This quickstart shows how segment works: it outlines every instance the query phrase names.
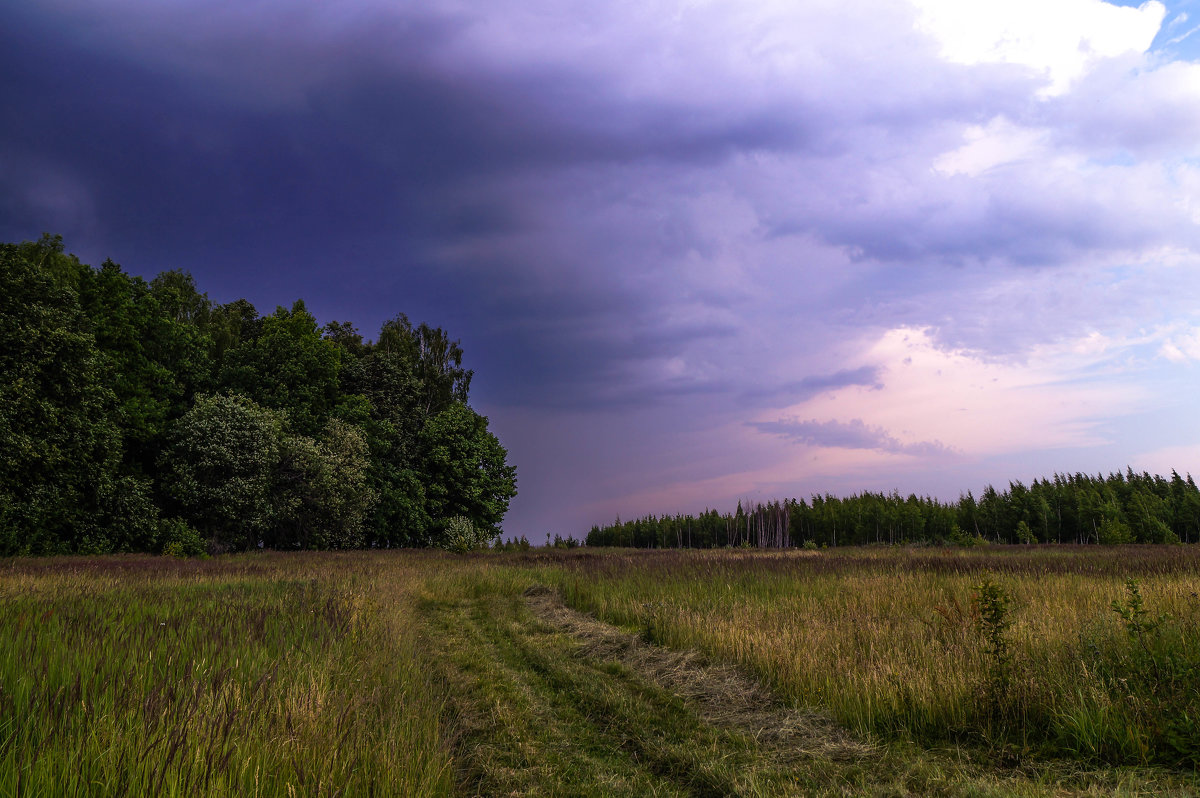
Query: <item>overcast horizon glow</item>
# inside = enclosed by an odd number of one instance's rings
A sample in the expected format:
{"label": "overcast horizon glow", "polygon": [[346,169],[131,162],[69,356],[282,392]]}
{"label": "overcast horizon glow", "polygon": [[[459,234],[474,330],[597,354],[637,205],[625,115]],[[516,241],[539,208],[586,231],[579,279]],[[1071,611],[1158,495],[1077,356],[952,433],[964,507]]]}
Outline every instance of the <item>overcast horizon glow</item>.
{"label": "overcast horizon glow", "polygon": [[1200,423],[1195,412],[1200,354],[1200,35],[1195,1],[1119,6],[1094,0],[754,2],[563,3],[546,0],[290,3],[115,0],[44,0],[7,8],[0,36],[0,241],[62,233],[68,249],[93,266],[110,257],[137,275],[182,267],[218,302],[246,297],[264,313],[302,297],[320,321],[352,320],[368,338],[397,312],[448,329],[476,371],[472,402],[509,450],[520,485],[504,529],[512,535],[578,534],[616,517],[732,508],[737,501],[891,489],[955,499],[960,492],[1063,472],[1134,469],[1200,474]]}

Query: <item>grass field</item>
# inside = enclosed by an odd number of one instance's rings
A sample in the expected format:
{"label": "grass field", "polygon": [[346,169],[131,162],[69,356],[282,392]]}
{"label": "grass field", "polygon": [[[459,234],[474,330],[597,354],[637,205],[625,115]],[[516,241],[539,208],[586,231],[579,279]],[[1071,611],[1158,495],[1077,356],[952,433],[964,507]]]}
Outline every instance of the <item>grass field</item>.
{"label": "grass field", "polygon": [[0,561],[0,795],[1197,795],[1200,658],[1200,553],[1191,547],[665,552],[538,551],[460,556],[437,553],[262,554],[191,561],[143,556]]}

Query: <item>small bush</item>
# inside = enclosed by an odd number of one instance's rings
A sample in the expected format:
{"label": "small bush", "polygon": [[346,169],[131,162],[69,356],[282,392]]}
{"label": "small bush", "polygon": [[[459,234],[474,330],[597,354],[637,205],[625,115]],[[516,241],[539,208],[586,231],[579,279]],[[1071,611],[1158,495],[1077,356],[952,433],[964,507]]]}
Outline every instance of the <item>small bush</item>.
{"label": "small bush", "polygon": [[464,516],[455,516],[445,520],[445,530],[439,545],[442,548],[455,553],[464,553],[474,550],[487,547],[493,536],[490,530],[477,528],[470,519]]}
{"label": "small bush", "polygon": [[985,650],[990,662],[989,685],[991,704],[994,713],[1002,715],[1007,705],[1009,689],[1012,681],[1012,654],[1009,648],[1006,632],[1011,623],[1010,613],[1011,599],[1003,588],[986,579],[976,587],[974,601],[977,618],[976,625],[984,640]]}

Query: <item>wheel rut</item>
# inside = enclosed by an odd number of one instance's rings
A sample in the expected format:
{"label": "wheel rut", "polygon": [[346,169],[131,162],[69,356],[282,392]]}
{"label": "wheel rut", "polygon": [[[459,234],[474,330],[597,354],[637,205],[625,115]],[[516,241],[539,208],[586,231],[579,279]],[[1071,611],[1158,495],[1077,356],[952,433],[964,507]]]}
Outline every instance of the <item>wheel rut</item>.
{"label": "wheel rut", "polygon": [[566,606],[554,591],[538,585],[525,590],[525,601],[536,619],[580,642],[580,655],[620,663],[643,678],[689,703],[705,723],[719,728],[737,731],[755,740],[762,753],[784,761],[815,757],[838,762],[867,761],[877,756],[878,748],[854,737],[825,714],[787,706],[762,685],[732,666],[709,664],[699,652],[673,650],[644,641],[639,635],[617,628]]}
{"label": "wheel rut", "polygon": [[[538,584],[523,590],[510,582],[502,586],[477,583],[467,590],[428,596],[422,605],[431,667],[446,685],[446,723],[454,750],[459,793],[470,795],[503,796],[1089,796],[1143,794],[1107,777],[1097,777],[1073,766],[1028,762],[1020,768],[1002,771],[985,756],[957,750],[929,750],[902,743],[876,745],[855,736],[821,712],[790,706],[740,669],[708,661],[698,652],[671,650],[566,606],[554,590]],[[1185,786],[1173,795],[1195,795]]]}

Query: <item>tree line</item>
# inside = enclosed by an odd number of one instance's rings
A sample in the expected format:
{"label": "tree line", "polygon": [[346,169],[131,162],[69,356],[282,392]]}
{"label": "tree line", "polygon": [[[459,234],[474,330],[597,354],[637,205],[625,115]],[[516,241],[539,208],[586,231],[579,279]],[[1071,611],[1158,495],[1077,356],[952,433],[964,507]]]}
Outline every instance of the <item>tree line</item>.
{"label": "tree line", "polygon": [[217,305],[182,271],[166,271],[149,281],[127,274],[111,260],[94,269],[65,252],[61,237],[47,235],[37,242],[0,245],[0,555],[136,551],[188,553],[234,551],[253,548],[318,549],[439,545],[449,528],[494,538],[516,488],[515,470],[484,418],[467,404],[472,371],[463,367],[461,346],[440,328],[412,324],[402,313],[384,324],[375,340],[366,340],[349,321],[320,325],[300,300],[263,317],[246,299]]}
{"label": "tree line", "polygon": [[921,496],[866,492],[842,498],[829,494],[741,506],[733,514],[709,510],[697,515],[651,516],[592,527],[586,538],[587,545],[655,548],[748,546],[769,547],[931,543],[970,544],[975,542],[1104,544],[1200,542],[1200,491],[1191,477],[1172,472],[1170,478],[1127,470],[1106,475],[1060,474],[1027,485],[1015,480],[1002,492],[989,485],[977,499],[970,491],[952,503]]}

